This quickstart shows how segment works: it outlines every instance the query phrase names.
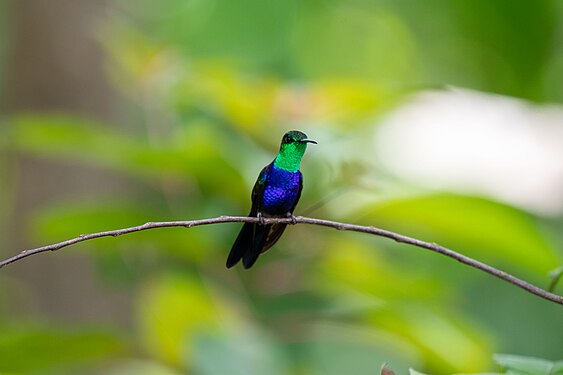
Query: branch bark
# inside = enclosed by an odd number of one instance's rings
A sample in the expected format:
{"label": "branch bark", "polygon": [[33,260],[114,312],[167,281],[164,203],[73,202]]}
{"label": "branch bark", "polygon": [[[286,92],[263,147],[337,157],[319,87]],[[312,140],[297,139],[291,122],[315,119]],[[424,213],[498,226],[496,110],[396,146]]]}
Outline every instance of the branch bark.
{"label": "branch bark", "polygon": [[[552,293],[529,283],[503,271],[434,243],[427,242],[389,231],[374,227],[349,224],[338,222],[298,216],[293,218],[267,218],[263,220],[267,224],[283,223],[288,224],[306,224],[330,227],[334,229],[366,233],[391,239],[397,242],[411,245],[438,253],[454,259],[462,263],[490,274],[535,295],[563,306],[563,296]],[[257,223],[259,219],[252,217],[228,216],[221,216],[214,218],[186,221],[150,222],[137,226],[115,230],[86,234],[61,242],[50,245],[23,251],[12,257],[0,262],[0,268],[32,255],[49,251],[55,251],[77,243],[103,237],[113,236],[114,237],[135,232],[158,228],[171,227],[183,227],[190,228],[205,225],[233,222],[244,222]]]}

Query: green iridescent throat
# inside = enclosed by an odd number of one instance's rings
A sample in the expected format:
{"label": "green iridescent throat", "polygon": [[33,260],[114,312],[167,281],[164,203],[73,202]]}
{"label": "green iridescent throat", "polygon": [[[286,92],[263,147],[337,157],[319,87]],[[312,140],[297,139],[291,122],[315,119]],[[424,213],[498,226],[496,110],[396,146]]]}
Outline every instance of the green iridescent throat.
{"label": "green iridescent throat", "polygon": [[302,157],[304,155],[307,145],[306,143],[296,142],[285,144],[282,145],[278,154],[275,159],[274,164],[275,167],[281,169],[291,172],[295,172],[299,170]]}

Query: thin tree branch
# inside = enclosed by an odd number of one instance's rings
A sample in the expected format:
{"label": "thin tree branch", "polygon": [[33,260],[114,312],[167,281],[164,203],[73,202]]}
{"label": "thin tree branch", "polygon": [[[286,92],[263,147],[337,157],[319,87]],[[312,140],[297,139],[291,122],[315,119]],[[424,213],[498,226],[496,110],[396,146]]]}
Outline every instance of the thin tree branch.
{"label": "thin tree branch", "polygon": [[[505,272],[434,243],[426,242],[389,231],[370,226],[356,225],[300,216],[293,218],[264,218],[265,224],[290,224],[294,223],[316,225],[334,228],[340,230],[352,231],[371,234],[432,251],[454,259],[462,263],[490,274],[535,295],[563,306],[563,296],[552,293],[531,284]],[[244,222],[257,223],[259,219],[252,217],[224,216],[214,218],[186,221],[156,222],[149,222],[138,226],[115,230],[81,235],[75,238],[50,245],[24,251],[12,257],[0,262],[0,268],[32,255],[48,251],[55,251],[77,243],[103,237],[111,236],[115,237],[126,234],[155,228],[174,227],[184,227],[189,228],[204,225],[232,222]]]}

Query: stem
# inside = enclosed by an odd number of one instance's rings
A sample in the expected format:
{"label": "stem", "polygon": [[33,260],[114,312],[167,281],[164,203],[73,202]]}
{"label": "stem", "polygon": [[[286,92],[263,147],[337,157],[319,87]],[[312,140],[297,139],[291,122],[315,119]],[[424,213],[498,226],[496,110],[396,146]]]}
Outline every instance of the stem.
{"label": "stem", "polygon": [[[444,247],[437,244],[423,241],[393,232],[370,226],[364,226],[299,216],[294,218],[263,218],[265,224],[305,224],[323,226],[341,230],[360,232],[388,238],[398,242],[407,244],[435,252],[454,259],[462,263],[490,274],[535,295],[563,306],[563,297],[540,288],[505,272]],[[233,222],[241,222],[258,223],[258,218],[252,217],[228,216],[222,216],[214,218],[186,221],[156,222],[150,222],[137,226],[115,230],[86,234],[61,242],[50,245],[23,251],[12,257],[0,262],[0,268],[32,255],[48,251],[55,251],[77,243],[97,238],[110,236],[114,237],[135,232],[158,228],[171,227],[184,227],[189,228],[204,225]]]}

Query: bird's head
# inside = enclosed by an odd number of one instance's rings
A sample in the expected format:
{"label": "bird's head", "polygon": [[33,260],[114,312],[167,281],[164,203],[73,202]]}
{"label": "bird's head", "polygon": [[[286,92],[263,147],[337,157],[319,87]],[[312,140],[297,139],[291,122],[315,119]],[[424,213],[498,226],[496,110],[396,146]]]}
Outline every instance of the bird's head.
{"label": "bird's head", "polygon": [[317,144],[316,140],[309,139],[308,140],[307,135],[302,132],[295,130],[293,130],[288,132],[283,136],[282,141],[282,146],[285,144],[297,143],[301,143],[305,144],[308,143],[312,143]]}
{"label": "bird's head", "polygon": [[309,139],[307,137],[303,132],[293,130],[288,132],[283,136],[280,148],[280,150],[275,162],[276,167],[292,171],[298,171],[301,159],[306,149],[308,143],[318,144],[315,140]]}

